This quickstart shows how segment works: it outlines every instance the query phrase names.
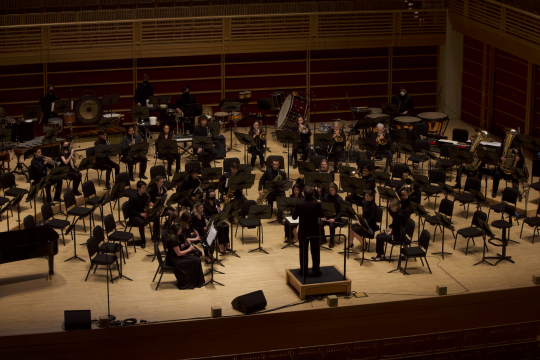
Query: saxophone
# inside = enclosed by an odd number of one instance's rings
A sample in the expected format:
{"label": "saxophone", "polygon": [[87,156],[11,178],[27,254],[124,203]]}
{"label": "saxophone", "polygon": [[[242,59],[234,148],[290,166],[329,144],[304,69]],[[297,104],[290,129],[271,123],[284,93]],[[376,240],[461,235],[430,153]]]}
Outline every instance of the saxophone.
{"label": "saxophone", "polygon": [[473,154],[474,161],[470,164],[465,164],[464,166],[466,170],[473,171],[477,169],[481,164],[481,162],[478,158],[476,151],[482,140],[483,139],[488,137],[488,133],[487,132],[482,130],[483,131],[479,131],[476,135],[475,141],[471,144],[470,148],[470,152]]}
{"label": "saxophone", "polygon": [[[257,205],[261,205],[269,194],[270,192],[271,191],[267,190],[268,189],[264,190],[263,194],[257,198]],[[277,175],[273,180],[273,181],[277,181],[281,180],[282,176],[281,175]]]}
{"label": "saxophone", "polygon": [[226,201],[225,199],[224,204],[228,204],[232,199],[234,197],[232,188],[230,187],[229,187],[227,192],[226,195]]}
{"label": "saxophone", "polygon": [[511,130],[506,132],[506,136],[504,140],[503,146],[502,157],[506,158],[506,160],[500,163],[500,169],[508,176],[511,172],[510,167],[515,165],[517,163],[515,160],[517,153],[516,149],[511,150],[510,147],[515,136],[520,133],[512,128]]}

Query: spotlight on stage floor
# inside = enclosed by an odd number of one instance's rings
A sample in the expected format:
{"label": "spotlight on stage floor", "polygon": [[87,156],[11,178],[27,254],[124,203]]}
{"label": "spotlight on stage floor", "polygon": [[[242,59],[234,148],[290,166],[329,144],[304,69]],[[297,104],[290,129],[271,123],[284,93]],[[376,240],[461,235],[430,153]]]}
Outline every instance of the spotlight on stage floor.
{"label": "spotlight on stage floor", "polygon": [[335,266],[326,266],[321,268],[322,276],[316,277],[312,276],[311,269],[306,276],[306,281],[304,285],[303,281],[303,277],[300,273],[300,269],[286,269],[286,281],[299,297],[302,301],[307,296],[342,293],[350,294],[352,282],[348,277],[344,276],[343,272]]}

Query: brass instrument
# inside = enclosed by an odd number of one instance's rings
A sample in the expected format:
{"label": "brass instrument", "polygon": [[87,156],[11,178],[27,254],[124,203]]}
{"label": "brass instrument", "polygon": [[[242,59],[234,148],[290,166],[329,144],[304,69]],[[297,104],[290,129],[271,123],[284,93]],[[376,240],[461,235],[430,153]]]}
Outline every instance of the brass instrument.
{"label": "brass instrument", "polygon": [[363,176],[364,174],[353,170],[352,172],[351,170],[350,176],[352,177],[359,178],[363,178]]}
{"label": "brass instrument", "polygon": [[[262,195],[257,198],[257,205],[261,205],[269,194],[270,192],[269,190],[265,189]],[[281,175],[277,175],[272,181],[280,181],[282,177]]]}
{"label": "brass instrument", "polygon": [[264,141],[265,140],[267,139],[267,133],[263,132],[259,134],[259,138]]}
{"label": "brass instrument", "polygon": [[330,153],[331,153],[336,142],[343,142],[343,137],[341,135],[341,130],[336,130],[338,131],[338,135],[334,138],[334,141],[332,145],[328,151],[327,160],[329,159]]}
{"label": "brass instrument", "polygon": [[500,163],[500,169],[507,175],[511,174],[510,167],[517,164],[516,158],[518,153],[517,149],[509,149],[512,143],[515,136],[519,134],[519,131],[512,129],[506,132],[506,136],[504,140],[503,146],[502,157],[507,159]]}
{"label": "brass instrument", "polygon": [[304,125],[300,125],[299,130],[302,134],[307,134],[309,131],[309,129]]}
{"label": "brass instrument", "polygon": [[378,145],[384,146],[387,145],[387,139],[386,141],[385,137],[388,131],[388,126],[385,126],[383,130],[382,136],[384,136],[378,141]]}
{"label": "brass instrument", "polygon": [[200,179],[198,179],[199,181],[199,187],[198,185],[194,192],[196,197],[198,201],[201,201],[201,197],[204,193],[204,192],[200,187],[200,186],[202,183]]}
{"label": "brass instrument", "polygon": [[212,136],[210,129],[207,125],[206,127],[207,131],[207,136],[210,137]]}
{"label": "brass instrument", "polygon": [[474,141],[471,145],[470,147],[470,151],[473,155],[473,162],[470,164],[465,164],[464,167],[466,170],[473,171],[477,169],[481,164],[481,162],[478,158],[476,151],[482,140],[483,139],[488,137],[488,133],[487,132],[482,130],[477,133]]}
{"label": "brass instrument", "polygon": [[55,161],[51,158],[46,157],[42,155],[41,154],[41,158],[45,159],[43,160],[49,159],[49,162],[55,166],[59,166],[60,163]]}
{"label": "brass instrument", "polygon": [[[233,195],[233,191],[231,187],[229,187],[227,192],[226,195],[226,201],[225,199],[224,204],[228,204],[232,199],[234,197]],[[230,182],[230,177],[229,180]]]}
{"label": "brass instrument", "polygon": [[399,190],[399,194],[403,189],[406,189],[408,192],[408,196],[410,196],[414,191],[413,186],[412,188],[413,180],[412,176],[407,176],[403,178],[403,183],[404,183]]}

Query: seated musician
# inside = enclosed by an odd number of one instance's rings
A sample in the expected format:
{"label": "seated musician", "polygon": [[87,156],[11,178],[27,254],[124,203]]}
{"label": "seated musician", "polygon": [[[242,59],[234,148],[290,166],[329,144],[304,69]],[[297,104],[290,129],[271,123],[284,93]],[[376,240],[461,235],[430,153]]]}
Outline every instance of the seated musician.
{"label": "seated musician", "polygon": [[147,184],[143,181],[137,181],[137,192],[134,196],[129,198],[129,204],[128,208],[129,216],[129,220],[133,225],[139,229],[140,236],[142,244],[141,243],[141,248],[145,248],[146,244],[145,229],[146,224],[146,219],[148,216],[147,210],[151,208],[153,205],[148,194],[146,192],[146,188]]}
{"label": "seated musician", "polygon": [[[208,168],[212,167],[211,163],[216,157],[218,153],[215,147],[208,149],[198,148],[194,148],[194,152],[197,153],[199,160],[203,165],[204,168]],[[195,127],[193,135],[196,136],[203,136],[208,138],[213,139],[213,137],[209,128],[207,125],[207,122],[209,118],[208,116],[204,114],[200,116],[200,124],[196,127]]]}
{"label": "seated musician", "polygon": [[257,146],[250,146],[247,151],[252,155],[251,160],[251,170],[254,170],[256,159],[258,155],[260,162],[261,171],[266,172],[265,163],[265,159],[264,157],[266,149],[266,145],[267,141],[260,138],[260,134],[262,133],[260,121],[255,120],[250,129],[248,134],[252,137],[256,145]]}
{"label": "seated musician", "polygon": [[406,184],[405,180],[403,179],[411,177],[411,170],[407,168],[403,172],[402,179],[398,185],[395,188],[396,193],[399,195],[400,190],[403,188],[407,188],[409,191],[408,190],[409,196],[409,200],[416,203],[420,204],[421,202],[421,193],[420,188],[417,182],[413,180],[411,185]]}
{"label": "seated musician", "polygon": [[401,209],[404,211],[404,220],[407,221],[411,216],[414,213],[409,196],[409,191],[410,193],[411,189],[404,187],[403,188],[399,190],[398,194],[400,198]]}
{"label": "seated musician", "polygon": [[[289,238],[290,240],[293,236],[295,240],[291,242],[295,243],[298,242],[298,235],[297,230],[298,224],[292,224],[287,220],[285,220],[284,225],[285,238],[285,242],[289,242]],[[304,199],[304,196],[299,186],[298,185],[294,185],[292,189],[292,193],[290,194],[290,198],[299,198]]]}
{"label": "seated musician", "polygon": [[[330,183],[328,192],[323,194],[322,202],[328,202],[333,204],[335,209],[335,213],[333,217],[327,219],[321,218],[322,224],[322,232],[324,236],[325,234],[324,227],[328,225],[330,230],[330,235],[335,235],[335,229],[340,226],[342,221],[341,216],[341,210],[340,203],[343,201],[340,195],[337,194],[338,186],[334,183]],[[330,237],[329,247],[332,248],[334,247],[334,237]],[[321,242],[326,244],[326,238]]]}
{"label": "seated musician", "polygon": [[[168,161],[168,165],[167,172],[169,176],[172,176],[172,165],[175,160],[176,162],[176,172],[180,172],[180,162],[181,158],[179,153],[177,154],[169,154],[171,153],[162,154],[158,153],[158,157],[166,159]],[[158,135],[158,140],[175,140],[174,136],[170,129],[169,125],[165,124],[163,127],[163,131]]]}
{"label": "seated musician", "polygon": [[[267,168],[265,172],[260,179],[259,184],[259,196],[262,196],[265,189],[265,185],[267,181],[272,181],[279,175],[281,176],[281,180],[286,180],[286,176],[285,172],[279,169],[279,160],[273,160],[271,167]],[[266,198],[271,209],[273,215],[273,204],[276,200],[278,196],[285,196],[285,192],[281,191],[271,191]],[[277,212],[277,217],[278,221],[282,221],[283,213],[279,208]]]}
{"label": "seated musician", "polygon": [[[492,175],[493,179],[492,198],[495,198],[497,195],[499,184],[501,179],[509,180],[513,180],[511,174],[508,175],[503,172],[499,166],[495,170]],[[525,159],[523,155],[522,150],[520,145],[516,145],[508,152],[515,151],[517,156],[513,159],[517,161],[515,167],[522,170],[524,169]],[[496,150],[500,156],[501,162],[506,162],[507,158],[502,156],[503,146],[502,146]],[[519,183],[515,181],[512,181],[513,187],[518,190]]]}
{"label": "seated musician", "polygon": [[190,196],[184,201],[184,205],[193,210],[193,207],[198,200],[196,194],[196,190],[203,182],[199,175],[199,169],[195,166],[188,170],[189,176],[184,179],[180,188],[180,191],[193,190]]}
{"label": "seated musician", "polygon": [[154,95],[154,91],[153,87],[149,82],[149,77],[146,73],[143,76],[143,82],[139,84],[138,85],[136,91],[134,95],[134,103],[138,106],[146,106],[146,101],[150,99],[150,97]]}
{"label": "seated musician", "polygon": [[[223,174],[220,179],[221,184],[220,192],[222,195],[223,202],[228,201],[227,194],[229,191],[230,183],[233,177],[238,173],[239,169],[239,163],[233,162],[230,167],[230,171]],[[246,200],[242,192],[242,189],[237,189],[233,191],[233,199],[237,200],[242,199]]]}
{"label": "seated musician", "polygon": [[[485,170],[489,173],[491,173],[491,170],[487,169],[480,169],[486,165],[482,163],[478,169],[474,170],[469,170],[467,169],[462,165],[457,168],[456,177],[456,184],[452,187],[455,189],[461,189],[461,184],[462,174],[465,173],[467,177],[472,176],[476,176],[477,179],[481,180],[483,174],[481,170]],[[474,142],[476,138],[476,134],[473,134],[470,138],[471,144],[474,143]]]}
{"label": "seated musician", "polygon": [[411,116],[411,112],[414,108],[414,104],[413,100],[411,96],[407,94],[407,90],[403,87],[400,88],[400,93],[395,95],[392,99],[391,103],[396,105],[397,107],[398,105],[398,112],[400,115],[404,115]]}
{"label": "seated musician", "polygon": [[[343,153],[346,146],[346,139],[344,131],[340,129],[340,125],[339,121],[335,121],[333,125],[333,135],[334,141],[333,145],[331,149],[334,153],[334,172],[338,172],[338,168]],[[343,137],[341,143],[335,140],[339,136]],[[329,153],[328,156],[332,156]]]}
{"label": "seated musician", "polygon": [[[106,171],[106,187],[109,191],[111,189],[110,182],[110,177],[113,167],[115,171],[115,177],[117,176],[120,170],[120,166],[108,157],[96,157],[95,165],[97,169],[101,170]],[[107,139],[107,133],[101,129],[98,133],[99,138],[94,144],[95,146],[102,145],[111,145]]]}
{"label": "seated musician", "polygon": [[[364,219],[367,223],[372,231],[376,231],[380,228],[377,224],[377,206],[375,202],[375,192],[372,190],[366,190],[364,194],[364,198],[362,202],[362,215]],[[364,230],[361,224],[354,220],[350,229],[349,238],[348,244],[349,248],[353,248],[354,244],[354,239],[357,238],[364,250],[368,250],[366,244],[363,239],[366,236],[370,236],[370,235],[365,228]]]}
{"label": "seated musician", "polygon": [[61,152],[60,156],[61,164],[58,166],[65,166],[69,168],[67,178],[73,181],[73,192],[75,196],[83,195],[79,191],[79,186],[81,182],[82,178],[82,173],[78,171],[74,168],[72,164],[75,164],[76,160],[75,155],[75,150],[70,148],[70,143],[64,140],[61,144]]}
{"label": "seated musician", "polygon": [[[216,197],[216,191],[209,189],[206,192],[204,203],[204,213],[207,219],[208,219],[222,211],[220,207],[219,201]],[[229,226],[226,221],[222,221],[216,228],[217,232],[217,240],[219,245],[219,249],[220,253],[224,254],[226,250],[231,250],[230,246],[229,233]]]}
{"label": "seated musician", "polygon": [[[293,144],[293,148],[292,153],[294,161],[293,168],[297,169],[297,158],[298,150],[301,149],[303,150],[301,161],[307,161],[310,149],[310,143],[311,131],[303,116],[298,116],[297,120],[298,122],[298,130],[300,138],[300,142]],[[301,131],[305,131],[307,128],[307,132],[305,134]]]}
{"label": "seated musician", "polygon": [[[185,105],[188,105],[197,103],[196,99],[194,95],[190,94],[190,89],[189,85],[184,85],[182,88],[182,94],[178,96],[175,102],[176,112],[178,114],[181,116],[184,116],[184,110]],[[185,118],[185,131],[193,134],[194,126],[194,119]]]}
{"label": "seated musician", "polygon": [[[49,158],[42,156],[42,152],[41,149],[36,147],[34,150],[34,157],[32,158],[31,165],[29,171],[30,177],[34,180],[32,185],[37,184],[43,178],[47,176],[47,168],[53,168],[54,166]],[[52,204],[51,195],[51,186],[56,185],[56,189],[54,199],[55,202],[59,202],[62,190],[62,179],[58,177],[50,177],[45,185],[46,199],[47,202]]]}
{"label": "seated musician", "polygon": [[190,222],[191,229],[193,229],[195,233],[190,236],[196,235],[200,240],[203,246],[205,257],[205,262],[209,264],[213,262],[213,246],[210,248],[206,242],[207,233],[206,232],[206,228],[208,224],[208,221],[205,216],[204,211],[204,207],[203,203],[197,202],[194,206]]}
{"label": "seated musician", "polygon": [[[335,174],[334,170],[329,170],[329,165],[328,160],[324,159],[322,159],[320,163],[319,173],[330,173],[331,175],[331,182],[335,182]],[[327,190],[326,188],[322,188],[314,187],[314,198],[320,201],[323,195]]]}
{"label": "seated musician", "polygon": [[[386,164],[383,171],[387,173],[387,170],[392,164],[391,138],[388,131],[385,135],[384,128],[386,127],[380,122],[377,126],[377,132],[372,133],[371,137],[375,139],[377,143],[377,150],[374,155],[380,155],[386,158]],[[379,144],[379,143],[383,139],[387,140],[385,145]],[[371,160],[372,155],[368,152],[367,158]]]}
{"label": "seated musician", "polygon": [[[362,173],[361,178],[365,180],[365,186],[364,191],[370,190],[374,191],[375,187],[375,179],[371,173],[371,165],[366,163],[362,169]],[[353,204],[357,205],[361,205],[363,201],[363,197],[357,194],[350,194],[346,196],[345,200]]]}
{"label": "seated musician", "polygon": [[121,150],[123,157],[123,161],[127,163],[129,176],[130,181],[135,181],[133,175],[133,168],[136,163],[139,163],[140,168],[139,171],[139,179],[148,179],[145,175],[146,170],[147,166],[147,159],[145,155],[139,156],[132,156],[129,152],[130,147],[136,144],[142,144],[143,140],[140,136],[136,135],[133,127],[129,127],[128,131],[124,137],[121,142]]}
{"label": "seated musician", "polygon": [[166,264],[172,267],[177,281],[176,285],[180,290],[185,289],[192,289],[202,287],[204,283],[204,277],[200,257],[200,251],[192,245],[190,241],[184,235],[184,223],[174,223],[171,228],[171,232],[167,242],[167,247]]}
{"label": "seated musician", "polygon": [[376,250],[377,256],[372,258],[372,260],[377,261],[381,261],[385,260],[385,252],[384,254],[385,243],[395,241],[404,241],[403,228],[405,223],[404,216],[405,218],[404,212],[401,208],[401,203],[397,199],[393,199],[389,201],[388,206],[390,210],[389,213],[393,220],[392,224],[383,232],[382,232],[376,236]]}
{"label": "seated musician", "polygon": [[[164,180],[162,176],[158,175],[156,178],[155,186],[153,186],[149,189],[148,194],[149,194],[151,203],[156,203],[156,198],[159,197],[166,199],[167,197],[167,189],[163,186]],[[167,206],[165,210],[163,211],[162,216],[163,216],[168,218],[168,225],[170,226],[174,220],[178,217],[178,212],[171,206]]]}

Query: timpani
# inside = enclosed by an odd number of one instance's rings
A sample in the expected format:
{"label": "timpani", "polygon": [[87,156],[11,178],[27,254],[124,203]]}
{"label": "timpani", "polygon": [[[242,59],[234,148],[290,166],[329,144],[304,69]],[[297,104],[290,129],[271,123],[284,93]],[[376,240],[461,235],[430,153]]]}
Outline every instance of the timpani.
{"label": "timpani", "polygon": [[413,125],[416,123],[420,122],[421,120],[419,117],[405,116],[394,117],[395,127],[398,129],[412,129]]}
{"label": "timpani", "polygon": [[367,115],[366,114],[366,119],[369,119],[373,120],[373,127],[371,128],[371,132],[375,132],[376,130],[376,125],[379,123],[383,123],[383,125],[390,125],[390,119],[391,119],[390,115],[381,113],[372,113]]}
{"label": "timpani", "polygon": [[373,114],[382,114],[382,109],[380,108],[367,108],[372,111],[370,112]]}
{"label": "timpani", "polygon": [[416,115],[428,124],[428,132],[431,133],[440,134],[443,129],[443,125],[444,121],[448,120],[448,115],[444,113],[438,112],[424,112]]}

